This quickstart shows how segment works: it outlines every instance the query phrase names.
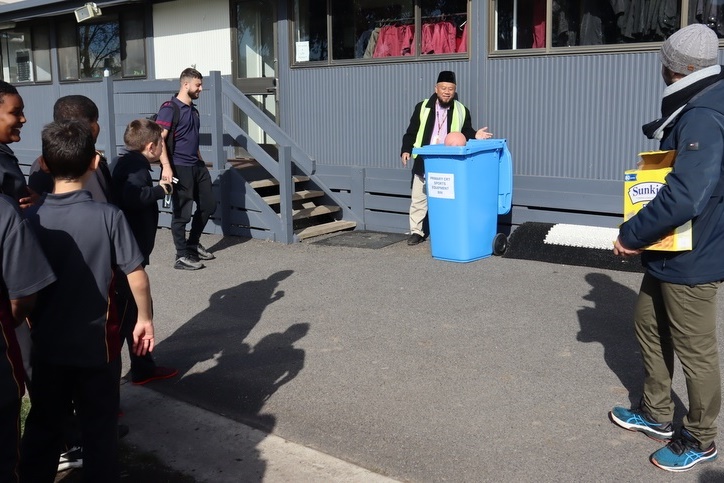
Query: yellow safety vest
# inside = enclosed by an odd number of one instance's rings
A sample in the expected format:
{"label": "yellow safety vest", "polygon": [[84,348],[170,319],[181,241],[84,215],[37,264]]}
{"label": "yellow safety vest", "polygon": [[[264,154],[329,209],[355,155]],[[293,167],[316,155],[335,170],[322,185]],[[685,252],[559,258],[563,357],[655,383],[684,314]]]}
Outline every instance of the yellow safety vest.
{"label": "yellow safety vest", "polygon": [[[415,142],[412,146],[417,147],[421,147],[422,145],[424,132],[428,118],[432,109],[426,105],[429,98],[423,101],[420,112],[420,124]],[[452,119],[449,132],[460,132],[464,122],[465,110],[464,104],[456,100],[454,102],[454,115]],[[415,158],[417,155],[413,155]]]}

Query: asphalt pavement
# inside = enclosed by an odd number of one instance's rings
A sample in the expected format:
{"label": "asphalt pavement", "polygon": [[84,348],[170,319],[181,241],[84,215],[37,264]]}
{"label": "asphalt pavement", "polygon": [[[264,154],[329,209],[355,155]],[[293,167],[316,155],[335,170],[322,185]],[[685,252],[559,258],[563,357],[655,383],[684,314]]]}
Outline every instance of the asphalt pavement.
{"label": "asphalt pavement", "polygon": [[[129,442],[153,453],[174,468],[207,482],[370,482],[394,480],[416,482],[594,482],[647,481],[708,482],[724,481],[724,458],[679,475],[656,469],[647,459],[661,444],[613,425],[606,416],[613,405],[635,403],[640,397],[643,370],[632,327],[632,312],[641,274],[533,261],[493,257],[469,263],[444,262],[431,258],[429,242],[409,248],[404,241],[377,249],[325,246],[308,242],[290,245],[246,239],[204,235],[202,243],[217,254],[202,271],[174,271],[171,232],[162,228],[148,269],[154,300],[158,363],[179,368],[180,376],[141,387],[122,386],[123,421],[130,426]],[[687,402],[682,372],[677,366],[674,386],[679,423]]]}

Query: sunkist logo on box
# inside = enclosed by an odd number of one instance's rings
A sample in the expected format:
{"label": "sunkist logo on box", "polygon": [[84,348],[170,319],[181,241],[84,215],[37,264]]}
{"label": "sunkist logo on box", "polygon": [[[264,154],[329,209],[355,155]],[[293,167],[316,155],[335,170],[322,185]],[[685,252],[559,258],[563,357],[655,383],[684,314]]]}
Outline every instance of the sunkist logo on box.
{"label": "sunkist logo on box", "polygon": [[632,204],[651,201],[656,196],[658,192],[664,185],[664,183],[656,182],[643,182],[632,186],[629,188],[628,193],[629,198]]}

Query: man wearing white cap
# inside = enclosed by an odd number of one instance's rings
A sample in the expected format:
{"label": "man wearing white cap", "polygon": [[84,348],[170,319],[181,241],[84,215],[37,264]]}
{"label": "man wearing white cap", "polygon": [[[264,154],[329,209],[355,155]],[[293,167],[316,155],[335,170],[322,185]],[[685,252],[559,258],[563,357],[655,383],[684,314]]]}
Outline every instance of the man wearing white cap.
{"label": "man wearing white cap", "polygon": [[[645,372],[643,393],[639,406],[631,409],[617,406],[610,413],[611,421],[622,427],[668,443],[650,456],[650,462],[667,471],[686,471],[698,463],[716,459],[717,418],[721,403],[721,382],[716,334],[717,290],[724,277],[724,76],[718,61],[719,42],[716,34],[704,25],[694,24],[677,31],[663,43],[660,53],[663,79],[667,86],[662,94],[662,117],[642,127],[648,138],[661,140],[661,150],[676,150],[675,164],[664,185],[653,200],[635,216],[621,226],[614,248],[615,255],[626,256],[640,253],[646,269],[635,308],[634,324],[643,359]],[[681,362],[687,386],[689,409],[678,433],[673,428],[674,405],[671,390],[675,353]],[[692,222],[693,250],[680,252],[642,250],[688,220]]]}

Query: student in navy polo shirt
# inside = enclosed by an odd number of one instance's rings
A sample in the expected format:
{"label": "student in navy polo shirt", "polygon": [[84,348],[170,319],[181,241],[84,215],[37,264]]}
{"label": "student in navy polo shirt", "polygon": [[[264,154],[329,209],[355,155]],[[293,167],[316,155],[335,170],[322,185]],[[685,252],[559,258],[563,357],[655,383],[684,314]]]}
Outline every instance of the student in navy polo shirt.
{"label": "student in navy polo shirt", "polygon": [[24,175],[19,167],[18,160],[7,144],[20,141],[20,131],[26,121],[24,114],[24,103],[16,88],[7,82],[0,81],[0,192],[17,201],[22,209],[29,207],[37,196],[30,196],[33,194],[28,189]]}
{"label": "student in navy polo shirt", "polygon": [[[84,95],[69,95],[57,99],[53,108],[53,121],[82,120],[89,123],[95,141],[100,133],[99,116],[98,108],[94,101]],[[83,189],[90,191],[94,200],[113,203],[114,199],[111,188],[111,175],[106,158],[101,156],[98,167],[89,178]],[[28,185],[31,190],[41,196],[45,193],[51,193],[53,189],[53,179],[51,175],[40,168],[40,156],[32,164],[28,178]]]}
{"label": "student in navy polo shirt", "polygon": [[[27,221],[23,219],[15,202],[5,195],[0,195],[0,453],[0,482],[18,482],[18,461],[20,437],[20,417],[21,399],[24,393],[24,371],[14,328],[23,322],[35,303],[37,292],[55,281],[55,276],[39,245],[37,240]],[[33,263],[24,263],[31,259]]]}
{"label": "student in navy polo shirt", "polygon": [[[162,179],[170,181],[173,173],[179,181],[175,184],[173,196],[173,216],[171,229],[176,250],[176,260],[173,268],[184,270],[197,270],[205,266],[199,260],[210,260],[215,258],[213,254],[204,248],[200,243],[201,234],[208,220],[216,208],[216,201],[213,195],[210,174],[199,152],[199,133],[200,123],[199,114],[193,103],[199,96],[202,90],[202,76],[196,69],[188,68],[180,74],[180,91],[171,101],[161,106],[156,121],[163,129],[164,149],[161,156],[162,170]],[[179,109],[178,123],[173,131],[174,151],[169,155],[166,144],[169,131],[172,127],[175,108],[172,103]],[[186,226],[191,219],[191,228],[186,239]],[[191,215],[194,201],[197,206],[196,211]]]}
{"label": "student in navy polo shirt", "polygon": [[[121,156],[115,163],[112,178],[113,191],[117,204],[123,211],[144,258],[142,266],[148,265],[151,252],[154,248],[159,216],[158,201],[173,191],[171,181],[161,180],[157,186],[153,185],[150,162],[159,160],[162,149],[161,126],[147,119],[139,119],[133,121],[128,125],[124,134],[124,142],[128,152]],[[117,289],[117,302],[122,322],[122,336],[129,344],[132,383],[139,385],[156,380],[170,378],[179,372],[175,369],[156,365],[150,353],[140,357],[135,355],[132,350],[132,329],[137,317],[137,309],[124,278],[119,277]]]}
{"label": "student in navy polo shirt", "polygon": [[72,399],[76,405],[84,444],[83,455],[83,480],[93,482],[119,482],[117,426],[120,376],[120,351],[119,322],[113,296],[115,268],[126,273],[139,313],[133,333],[135,353],[141,356],[154,348],[150,287],[148,277],[142,266],[143,256],[120,209],[112,205],[93,201],[89,192],[81,188],[97,166],[99,158],[88,122],[64,121],[48,124],[42,131],[42,164],[54,177],[54,192],[46,196],[43,204],[30,210],[28,219],[35,230],[41,246],[57,277],[57,282],[39,292],[36,307],[30,316],[33,342],[33,388],[29,413],[22,442],[20,471],[21,481],[34,483],[53,482],[61,453],[64,410]]}

